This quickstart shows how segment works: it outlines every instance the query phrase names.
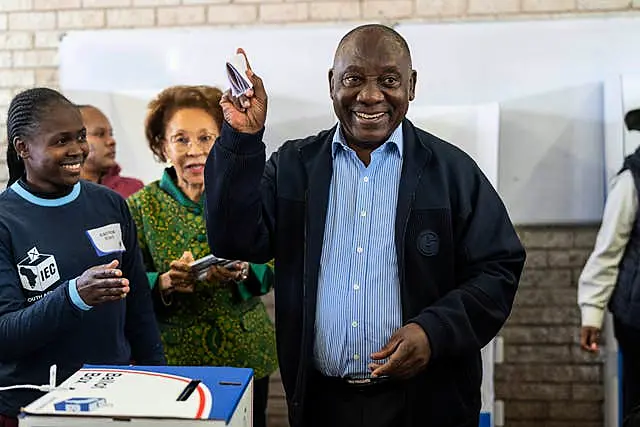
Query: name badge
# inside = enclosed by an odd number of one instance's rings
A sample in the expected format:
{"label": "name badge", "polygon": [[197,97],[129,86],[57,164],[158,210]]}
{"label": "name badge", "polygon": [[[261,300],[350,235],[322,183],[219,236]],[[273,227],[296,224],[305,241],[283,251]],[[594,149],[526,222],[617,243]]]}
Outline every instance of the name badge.
{"label": "name badge", "polygon": [[114,223],[98,228],[87,230],[86,233],[94,248],[98,256],[103,256],[114,253],[120,252],[124,252],[125,248],[122,239],[122,233],[120,223]]}

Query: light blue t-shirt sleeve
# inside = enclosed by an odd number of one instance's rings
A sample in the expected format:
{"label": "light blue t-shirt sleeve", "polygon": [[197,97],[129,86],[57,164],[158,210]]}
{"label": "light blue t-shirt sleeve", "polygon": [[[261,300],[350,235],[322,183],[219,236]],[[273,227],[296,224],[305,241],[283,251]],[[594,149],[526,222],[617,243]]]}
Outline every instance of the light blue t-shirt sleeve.
{"label": "light blue t-shirt sleeve", "polygon": [[82,299],[78,292],[76,284],[76,279],[73,279],[68,282],[69,284],[69,294],[71,299],[75,306],[81,310],[86,311],[90,310],[92,307],[86,304]]}

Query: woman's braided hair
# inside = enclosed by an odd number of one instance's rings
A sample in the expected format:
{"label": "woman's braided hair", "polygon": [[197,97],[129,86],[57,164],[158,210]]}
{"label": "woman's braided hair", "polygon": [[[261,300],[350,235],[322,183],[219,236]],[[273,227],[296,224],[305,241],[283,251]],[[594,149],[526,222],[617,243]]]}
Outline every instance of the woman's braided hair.
{"label": "woman's braided hair", "polygon": [[16,139],[26,140],[32,137],[38,132],[41,123],[47,114],[51,112],[54,108],[60,105],[74,106],[71,102],[59,92],[49,88],[38,87],[26,90],[16,95],[12,100],[8,109],[7,124],[7,135],[8,139],[7,156],[6,160],[9,171],[9,176],[8,187],[23,176],[25,172],[24,161],[19,157],[15,147],[15,143]]}

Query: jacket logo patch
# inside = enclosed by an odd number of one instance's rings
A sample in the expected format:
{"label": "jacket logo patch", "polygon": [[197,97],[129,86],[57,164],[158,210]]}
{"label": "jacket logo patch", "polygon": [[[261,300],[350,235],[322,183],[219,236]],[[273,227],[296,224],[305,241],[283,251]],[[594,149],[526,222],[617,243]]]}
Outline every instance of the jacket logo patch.
{"label": "jacket logo patch", "polygon": [[418,235],[417,242],[417,248],[419,252],[423,255],[428,257],[437,255],[439,251],[439,236],[434,232],[430,230],[424,230]]}
{"label": "jacket logo patch", "polygon": [[54,255],[40,254],[36,247],[27,251],[27,257],[20,261],[17,266],[19,276],[23,288],[30,291],[38,291],[43,292],[56,283],[60,278],[56,261]]}

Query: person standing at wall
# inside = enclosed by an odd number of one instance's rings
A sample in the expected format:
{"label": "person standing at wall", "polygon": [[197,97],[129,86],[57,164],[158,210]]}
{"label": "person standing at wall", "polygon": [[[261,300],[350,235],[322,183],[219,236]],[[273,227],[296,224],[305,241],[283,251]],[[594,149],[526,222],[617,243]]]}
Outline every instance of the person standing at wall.
{"label": "person standing at wall", "polygon": [[[632,410],[640,405],[640,276],[637,272],[640,268],[640,219],[638,208],[638,192],[640,188],[640,146],[635,152],[625,158],[622,168],[612,181],[594,248],[584,267],[579,279],[578,288],[578,302],[581,312],[581,326],[580,343],[583,350],[597,353],[605,311],[607,306],[613,315],[615,336],[622,354],[622,387],[623,417],[626,418]],[[625,125],[629,131],[640,131],[640,108],[628,112],[625,116]]]}

